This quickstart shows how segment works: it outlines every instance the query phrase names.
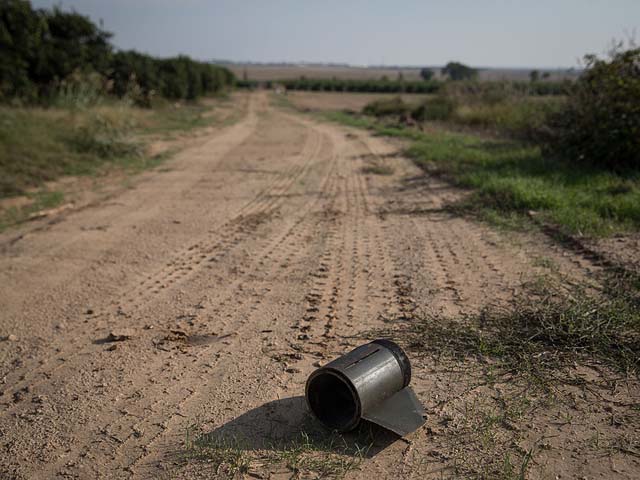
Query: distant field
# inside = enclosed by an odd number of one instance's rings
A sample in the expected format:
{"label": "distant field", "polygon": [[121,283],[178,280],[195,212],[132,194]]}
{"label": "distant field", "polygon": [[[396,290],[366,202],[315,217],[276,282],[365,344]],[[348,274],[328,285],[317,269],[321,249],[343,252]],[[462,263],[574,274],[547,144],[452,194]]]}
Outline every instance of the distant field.
{"label": "distant field", "polygon": [[404,94],[400,95],[396,94],[378,93],[322,92],[304,92],[294,91],[287,93],[287,99],[294,105],[299,108],[320,111],[328,111],[345,110],[360,111],[365,105],[376,100],[393,98],[399,96],[407,103],[417,103],[430,97],[432,95],[422,94]]}
{"label": "distant field", "polygon": [[[303,76],[315,79],[329,79],[335,77],[339,79],[379,79],[386,75],[390,80],[397,79],[400,71],[406,81],[420,80],[420,68],[393,68],[371,67],[339,66],[305,65],[280,65],[230,64],[226,66],[241,80],[246,72],[247,79],[260,81],[295,79]],[[480,68],[479,73],[480,80],[528,80],[531,69],[484,69]],[[565,78],[576,78],[579,73],[575,71],[569,72],[565,70],[547,70],[550,74],[549,80],[561,80]],[[439,77],[438,71],[435,78]]]}

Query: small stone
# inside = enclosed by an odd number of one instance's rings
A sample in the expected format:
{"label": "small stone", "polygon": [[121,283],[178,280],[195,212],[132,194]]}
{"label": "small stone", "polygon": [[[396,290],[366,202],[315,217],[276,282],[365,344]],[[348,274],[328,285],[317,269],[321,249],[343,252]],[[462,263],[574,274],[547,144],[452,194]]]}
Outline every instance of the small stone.
{"label": "small stone", "polygon": [[11,342],[16,342],[18,341],[18,337],[16,335],[12,334],[8,335],[5,339]]}
{"label": "small stone", "polygon": [[106,339],[107,342],[114,342],[123,341],[131,339],[135,335],[133,329],[122,329],[114,330],[110,332]]}
{"label": "small stone", "polygon": [[297,368],[290,367],[285,369],[285,372],[292,374],[299,373],[301,372],[301,370]]}
{"label": "small stone", "polygon": [[88,308],[85,313],[88,315],[90,315],[94,314],[94,310],[90,308]]}

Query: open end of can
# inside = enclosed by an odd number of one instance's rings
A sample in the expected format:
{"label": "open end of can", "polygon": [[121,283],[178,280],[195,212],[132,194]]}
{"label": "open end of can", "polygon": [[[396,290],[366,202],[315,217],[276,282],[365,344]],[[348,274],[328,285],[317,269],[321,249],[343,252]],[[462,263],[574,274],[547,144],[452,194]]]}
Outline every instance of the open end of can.
{"label": "open end of can", "polygon": [[309,407],[318,420],[332,430],[347,431],[356,427],[360,420],[360,403],[354,390],[350,383],[340,375],[330,370],[318,370],[309,378],[306,389],[306,396]]}

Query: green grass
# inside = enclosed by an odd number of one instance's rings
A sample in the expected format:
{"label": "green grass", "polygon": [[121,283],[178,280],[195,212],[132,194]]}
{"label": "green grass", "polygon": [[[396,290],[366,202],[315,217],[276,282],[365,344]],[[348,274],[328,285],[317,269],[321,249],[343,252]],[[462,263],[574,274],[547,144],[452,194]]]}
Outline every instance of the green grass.
{"label": "green grass", "polygon": [[637,229],[640,225],[640,174],[635,173],[624,176],[601,170],[584,167],[576,167],[556,159],[545,157],[537,147],[511,141],[488,140],[476,136],[447,133],[424,135],[408,149],[408,153],[422,169],[445,175],[461,186],[473,188],[474,192],[467,205],[481,205],[484,210],[506,214],[525,214],[533,212],[539,213],[543,219],[563,227],[566,233],[592,235],[596,236]]}
{"label": "green grass", "polygon": [[460,186],[473,189],[473,193],[462,207],[473,211],[486,219],[513,225],[522,224],[530,214],[545,222],[550,222],[560,227],[564,233],[594,236],[605,236],[624,231],[637,230],[640,226],[640,173],[617,174],[603,170],[585,167],[576,167],[560,160],[545,156],[538,147],[517,141],[488,139],[481,136],[444,131],[423,132],[388,123],[378,122],[369,117],[357,116],[342,112],[324,113],[323,118],[350,126],[369,129],[380,135],[406,138],[412,141],[406,152],[418,166],[430,173],[439,175]]}

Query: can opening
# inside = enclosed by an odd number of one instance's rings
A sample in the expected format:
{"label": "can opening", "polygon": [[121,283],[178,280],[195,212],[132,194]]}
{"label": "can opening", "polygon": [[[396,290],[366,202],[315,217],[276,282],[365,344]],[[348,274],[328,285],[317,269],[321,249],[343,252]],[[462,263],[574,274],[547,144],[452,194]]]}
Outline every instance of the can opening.
{"label": "can opening", "polygon": [[358,411],[358,402],[350,385],[344,380],[335,374],[329,371],[322,371],[310,379],[307,389],[307,397],[309,405],[315,416],[324,424],[329,428],[342,431],[346,431],[353,428],[358,424],[360,415]]}

